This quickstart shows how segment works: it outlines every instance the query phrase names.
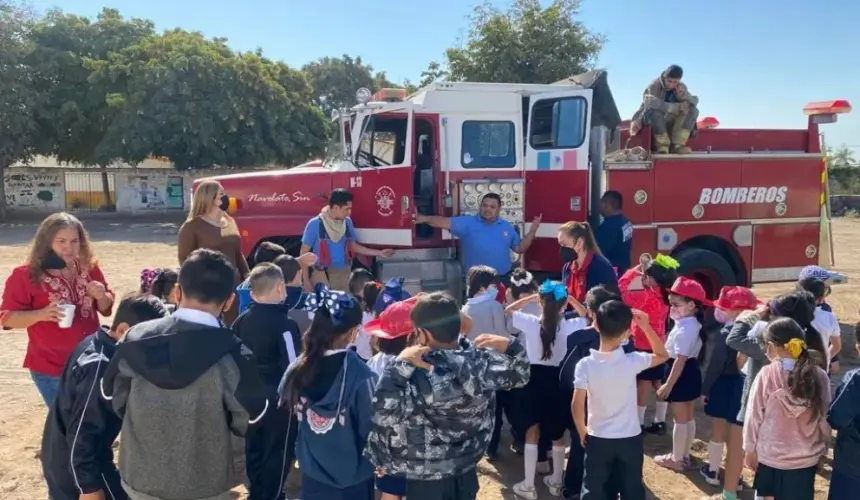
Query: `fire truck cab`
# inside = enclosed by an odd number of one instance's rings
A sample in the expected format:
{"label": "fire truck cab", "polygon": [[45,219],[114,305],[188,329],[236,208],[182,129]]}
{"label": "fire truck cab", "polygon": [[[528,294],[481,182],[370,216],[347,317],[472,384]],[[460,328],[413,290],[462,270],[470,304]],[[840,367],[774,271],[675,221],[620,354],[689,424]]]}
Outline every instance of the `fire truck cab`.
{"label": "fire truck cab", "polygon": [[503,200],[502,215],[524,235],[537,215],[543,216],[534,243],[524,255],[511,254],[526,269],[551,276],[561,273],[557,236],[560,225],[570,220],[600,224],[599,197],[610,188],[624,196],[624,212],[634,225],[632,262],[644,254],[667,253],[679,260],[683,272],[701,280],[711,296],[725,285],[795,280],[802,266],[819,263],[822,222],[826,222],[826,175],[817,124],[835,121],[836,115],[851,110],[846,100],[813,104],[804,109],[810,120],[804,130],[736,130],[715,128],[715,119],[702,120],[696,137],[689,142],[693,155],[658,155],[650,153],[650,131],[646,128],[632,138],[622,122],[603,71],[593,71],[551,84],[434,83],[407,97],[402,89],[385,89],[372,96],[364,88],[356,95],[360,105],[336,113],[337,130],[326,159],[285,170],[247,173],[215,177],[234,200],[231,211],[240,228],[244,253],[250,256],[260,241],[276,241],[297,252],[307,220],[319,213],[332,189],[345,187],[354,194],[352,220],[361,244],[398,250],[392,258],[363,261],[382,277],[403,276],[413,291],[448,289],[457,295],[464,282],[455,238],[447,231],[413,223],[414,214],[451,216],[477,213],[483,194],[498,193]]}

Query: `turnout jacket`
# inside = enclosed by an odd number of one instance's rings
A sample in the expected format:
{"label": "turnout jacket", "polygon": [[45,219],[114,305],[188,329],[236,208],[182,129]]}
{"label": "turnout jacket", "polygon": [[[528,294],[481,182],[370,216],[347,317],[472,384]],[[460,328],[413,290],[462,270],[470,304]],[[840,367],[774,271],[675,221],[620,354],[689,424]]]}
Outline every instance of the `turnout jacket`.
{"label": "turnout jacket", "polygon": [[514,338],[504,354],[490,349],[477,349],[462,338],[458,349],[436,349],[425,355],[424,360],[433,367],[429,372],[399,359],[387,367],[378,383],[373,401],[373,427],[367,439],[365,455],[380,473],[415,480],[437,480],[461,474],[474,468],[487,448],[493,429],[495,413],[495,392],[526,386],[530,376],[530,366],[523,346]]}
{"label": "turnout jacket", "polygon": [[104,327],[78,344],[67,361],[60,378],[60,387],[55,401],[48,413],[42,438],[41,457],[44,474],[53,484],[61,485],[69,489],[75,488],[81,493],[91,493],[104,489],[103,473],[116,470],[113,459],[112,445],[120,431],[121,421],[99,394],[98,382],[115,352],[116,341],[110,336]]}

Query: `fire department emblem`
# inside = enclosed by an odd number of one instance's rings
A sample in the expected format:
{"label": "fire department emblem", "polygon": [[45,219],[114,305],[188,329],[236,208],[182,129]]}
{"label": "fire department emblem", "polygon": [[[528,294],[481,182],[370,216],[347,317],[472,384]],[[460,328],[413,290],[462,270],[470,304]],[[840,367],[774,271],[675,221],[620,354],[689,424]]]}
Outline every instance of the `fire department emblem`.
{"label": "fire department emblem", "polygon": [[647,202],[648,196],[646,191],[644,190],[639,190],[634,194],[634,199],[635,203],[641,205]]}
{"label": "fire department emblem", "polygon": [[386,217],[392,215],[393,211],[395,195],[393,189],[387,186],[382,186],[375,192],[375,198],[377,205],[379,215]]}
{"label": "fire department emblem", "polygon": [[786,214],[787,208],[785,203],[778,203],[775,207],[775,211],[777,216],[782,216]]}
{"label": "fire department emblem", "polygon": [[700,204],[698,204],[693,207],[692,211],[692,215],[695,219],[699,219],[703,217],[704,213],[704,207]]}
{"label": "fire department emblem", "polygon": [[815,245],[810,245],[806,247],[805,252],[806,257],[811,259],[815,257],[817,253],[817,249]]}

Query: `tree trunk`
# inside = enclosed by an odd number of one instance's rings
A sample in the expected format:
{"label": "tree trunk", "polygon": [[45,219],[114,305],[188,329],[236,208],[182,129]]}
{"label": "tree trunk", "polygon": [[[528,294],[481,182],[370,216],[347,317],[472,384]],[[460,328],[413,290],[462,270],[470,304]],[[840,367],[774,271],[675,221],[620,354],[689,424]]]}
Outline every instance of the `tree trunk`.
{"label": "tree trunk", "polygon": [[6,222],[7,211],[5,189],[5,178],[4,174],[6,166],[0,163],[0,222]]}
{"label": "tree trunk", "polygon": [[103,170],[101,174],[102,180],[102,188],[104,200],[104,211],[115,212],[115,207],[112,201],[111,196],[109,177],[109,173]]}

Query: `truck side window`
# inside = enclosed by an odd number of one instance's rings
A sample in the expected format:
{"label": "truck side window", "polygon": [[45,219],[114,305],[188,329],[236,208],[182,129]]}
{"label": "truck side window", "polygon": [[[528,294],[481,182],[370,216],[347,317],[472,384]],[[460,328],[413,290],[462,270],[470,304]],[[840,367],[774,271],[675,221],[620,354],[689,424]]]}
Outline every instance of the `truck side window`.
{"label": "truck side window", "polygon": [[512,168],[516,166],[515,130],[514,122],[509,121],[465,121],[462,126],[461,155],[461,164],[463,168]]}
{"label": "truck side window", "polygon": [[542,149],[577,148],[583,144],[585,137],[587,118],[587,101],[583,97],[575,96],[541,100],[535,103],[532,111],[529,142],[532,148],[538,150]]}
{"label": "truck side window", "polygon": [[392,165],[400,165],[404,162],[405,152],[405,137],[407,125],[407,119],[398,117],[385,117],[375,116],[370,118],[371,122],[366,127],[360,141],[357,154],[358,167],[376,167]]}

